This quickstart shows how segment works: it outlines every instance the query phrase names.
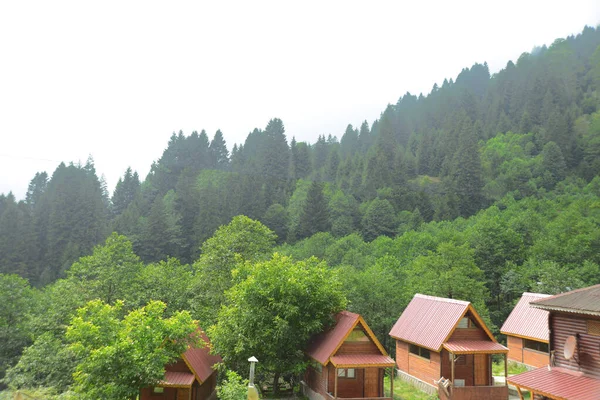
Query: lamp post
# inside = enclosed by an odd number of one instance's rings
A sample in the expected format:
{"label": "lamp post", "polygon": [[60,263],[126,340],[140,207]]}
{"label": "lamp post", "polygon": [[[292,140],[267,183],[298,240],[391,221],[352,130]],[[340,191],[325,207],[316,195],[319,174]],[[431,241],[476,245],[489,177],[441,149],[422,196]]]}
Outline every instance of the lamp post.
{"label": "lamp post", "polygon": [[253,356],[247,360],[250,362],[250,375],[248,389],[248,400],[259,400],[258,392],[254,384],[255,365],[259,361]]}

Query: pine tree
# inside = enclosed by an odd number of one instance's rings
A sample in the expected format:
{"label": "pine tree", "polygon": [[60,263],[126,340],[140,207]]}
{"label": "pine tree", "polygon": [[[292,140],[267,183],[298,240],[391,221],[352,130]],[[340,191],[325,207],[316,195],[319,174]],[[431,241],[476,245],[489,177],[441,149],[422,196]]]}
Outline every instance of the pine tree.
{"label": "pine tree", "polygon": [[463,119],[461,132],[459,139],[459,147],[454,159],[454,175],[455,185],[459,201],[460,214],[466,217],[474,214],[481,208],[483,199],[482,192],[483,185],[481,174],[481,164],[477,139],[471,123],[468,119]]}
{"label": "pine tree", "polygon": [[329,211],[327,201],[323,193],[323,184],[317,181],[313,181],[308,191],[306,200],[300,218],[296,236],[298,240],[309,237],[318,232],[326,232],[330,229],[331,225],[329,217]]}
{"label": "pine tree", "polygon": [[229,163],[229,153],[227,149],[226,144],[221,131],[217,130],[210,144],[209,149],[210,156],[211,162],[211,167],[216,169],[223,170],[227,170]]}

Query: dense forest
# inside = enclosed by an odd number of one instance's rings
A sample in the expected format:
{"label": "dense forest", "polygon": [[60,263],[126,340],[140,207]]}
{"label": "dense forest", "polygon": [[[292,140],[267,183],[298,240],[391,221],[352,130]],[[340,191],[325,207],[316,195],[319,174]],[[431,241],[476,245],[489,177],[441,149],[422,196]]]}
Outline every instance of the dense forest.
{"label": "dense forest", "polygon": [[[143,181],[135,171],[127,169],[110,196],[91,159],[84,165],[62,164],[50,175],[42,171],[32,178],[25,199],[19,202],[11,193],[0,195],[0,302],[8,306],[0,310],[0,386],[54,388],[57,393],[69,389],[89,394],[89,373],[99,366],[89,364],[77,309],[83,306],[88,315],[112,315],[126,325],[126,312],[153,312],[182,321],[184,310],[206,329],[230,368],[243,371],[245,356],[224,333],[245,323],[235,318],[238,296],[255,299],[254,311],[263,308],[247,282],[260,278],[276,293],[292,289],[270,279],[270,275],[313,276],[313,280],[297,277],[319,297],[311,312],[323,312],[304,339],[322,327],[331,313],[344,307],[362,314],[387,349],[394,352],[387,332],[416,292],[472,301],[496,333],[523,291],[555,293],[600,282],[600,29],[587,27],[581,33],[525,53],[492,76],[486,64],[476,64],[422,96],[407,93],[384,110],[376,121],[346,128],[340,137],[322,134],[314,144],[287,138],[283,121],[276,118],[249,133],[244,143],[228,148],[222,132],[173,133],[163,153]],[[289,360],[289,365],[263,363],[263,370],[276,374],[294,371],[302,360]],[[259,337],[245,345],[260,353]]]}

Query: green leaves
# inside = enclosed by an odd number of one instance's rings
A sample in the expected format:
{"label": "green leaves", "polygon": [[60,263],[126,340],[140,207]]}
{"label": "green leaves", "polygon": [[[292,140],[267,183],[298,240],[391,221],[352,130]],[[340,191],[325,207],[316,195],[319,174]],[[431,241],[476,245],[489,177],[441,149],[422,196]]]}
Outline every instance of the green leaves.
{"label": "green leaves", "polygon": [[155,384],[164,377],[164,366],[178,359],[190,344],[200,345],[200,339],[195,333],[198,328],[188,312],[178,312],[168,319],[164,317],[166,305],[158,301],[151,301],[144,307],[132,311],[123,317],[123,302],[118,302],[112,306],[95,299],[79,310],[71,322],[66,335],[71,348],[80,358],[74,374],[75,384],[73,388],[81,399],[108,399],[123,400],[135,398],[141,388]]}

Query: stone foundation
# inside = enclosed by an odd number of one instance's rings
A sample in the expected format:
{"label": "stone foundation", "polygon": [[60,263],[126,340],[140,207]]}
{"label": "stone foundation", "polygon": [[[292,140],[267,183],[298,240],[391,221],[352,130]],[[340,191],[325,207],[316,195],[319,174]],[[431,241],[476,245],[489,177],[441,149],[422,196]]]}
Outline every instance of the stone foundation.
{"label": "stone foundation", "polygon": [[396,368],[396,376],[400,379],[414,386],[420,390],[429,394],[437,394],[437,388],[431,384],[429,384],[419,379],[400,370]]}

